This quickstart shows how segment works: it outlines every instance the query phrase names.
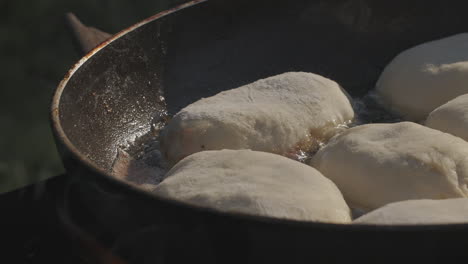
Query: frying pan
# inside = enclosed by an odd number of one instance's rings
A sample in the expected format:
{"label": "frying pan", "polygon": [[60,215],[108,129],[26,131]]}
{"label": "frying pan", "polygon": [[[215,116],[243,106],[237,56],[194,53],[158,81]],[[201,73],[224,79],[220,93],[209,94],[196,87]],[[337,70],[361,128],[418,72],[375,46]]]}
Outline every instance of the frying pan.
{"label": "frying pan", "polygon": [[319,0],[267,1],[225,0],[200,1],[196,0],[151,17],[119,33],[90,52],[74,65],[55,91],[51,108],[52,125],[57,147],[71,181],[66,191],[69,212],[76,224],[110,247],[129,262],[142,263],[149,261],[176,263],[191,261],[210,263],[286,263],[309,263],[319,260],[328,263],[369,260],[384,263],[411,259],[428,263],[446,262],[448,257],[462,257],[468,255],[467,244],[468,224],[405,226],[341,225],[322,223],[293,221],[219,212],[164,199],[136,188],[112,176],[110,171],[119,147],[127,146],[149,131],[164,111],[173,114],[191,102],[266,77],[288,71],[314,72],[337,81],[354,97],[360,97],[372,89],[382,69],[399,52],[420,43],[467,31],[466,2],[425,1]]}

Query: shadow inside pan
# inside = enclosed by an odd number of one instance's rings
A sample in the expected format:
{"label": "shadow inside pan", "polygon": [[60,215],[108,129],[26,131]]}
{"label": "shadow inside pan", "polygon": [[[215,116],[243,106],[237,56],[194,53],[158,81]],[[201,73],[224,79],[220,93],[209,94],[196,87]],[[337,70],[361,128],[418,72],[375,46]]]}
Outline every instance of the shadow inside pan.
{"label": "shadow inside pan", "polygon": [[77,149],[99,167],[110,172],[119,149],[124,149],[134,158],[138,158],[146,143],[161,128],[167,114],[172,115],[188,104],[205,97],[252,82],[258,79],[289,71],[300,71],[313,72],[337,81],[354,97],[359,98],[372,89],[380,73],[393,57],[403,50],[418,44],[468,30],[462,3],[448,5],[441,1],[387,1],[355,0],[309,1],[302,0],[288,1],[242,1],[209,1],[174,13],[140,27],[117,39],[89,58],[71,77],[61,96],[59,109],[61,126],[68,138]]}

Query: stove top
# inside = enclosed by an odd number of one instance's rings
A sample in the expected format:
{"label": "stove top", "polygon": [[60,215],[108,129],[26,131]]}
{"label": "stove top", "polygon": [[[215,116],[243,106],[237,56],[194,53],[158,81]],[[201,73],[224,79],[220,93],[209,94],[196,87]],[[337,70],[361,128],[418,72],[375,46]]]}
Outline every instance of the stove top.
{"label": "stove top", "polygon": [[[4,209],[0,222],[1,233],[0,240],[6,248],[3,248],[2,255],[6,263],[65,263],[74,264],[97,263],[107,263],[99,261],[89,245],[84,244],[71,233],[66,228],[60,220],[58,206],[60,202],[60,195],[64,188],[67,179],[67,175],[61,175],[39,183],[8,193],[0,195],[0,208]],[[119,263],[117,262],[106,262],[109,263]]]}
{"label": "stove top", "polygon": [[[64,209],[67,201],[73,203],[65,194],[69,191],[69,186],[72,181],[70,175],[60,175],[44,181],[9,193],[0,195],[0,208],[6,209],[0,219],[0,241],[3,247],[0,263],[36,264],[49,263],[80,264],[164,263],[185,263],[187,259],[195,260],[201,256],[210,258],[212,253],[209,248],[205,248],[206,242],[206,234],[198,233],[190,233],[193,240],[179,240],[178,237],[183,237],[182,233],[190,230],[161,229],[156,226],[149,226],[136,233],[125,236],[118,240],[107,240],[103,237],[95,237],[91,230],[99,230],[103,228],[97,222],[93,222],[90,214],[81,208],[74,206]],[[167,237],[171,237],[172,245],[176,244],[185,250],[182,256],[173,253],[174,248],[167,248],[162,243]],[[75,215],[81,215],[90,220],[84,223]],[[166,261],[165,253],[172,254],[171,261]],[[179,257],[185,261],[180,262]],[[214,263],[212,260],[206,263]],[[152,238],[156,235],[156,240]]]}

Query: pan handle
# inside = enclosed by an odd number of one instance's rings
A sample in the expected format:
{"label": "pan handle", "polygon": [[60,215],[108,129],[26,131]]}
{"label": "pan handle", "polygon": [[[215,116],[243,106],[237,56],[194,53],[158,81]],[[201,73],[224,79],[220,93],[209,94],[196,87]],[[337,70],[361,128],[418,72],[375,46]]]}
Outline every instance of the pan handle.
{"label": "pan handle", "polygon": [[109,39],[112,35],[95,28],[84,25],[73,13],[67,13],[65,16],[66,23],[73,36],[74,41],[79,51],[82,56],[86,54],[105,40]]}

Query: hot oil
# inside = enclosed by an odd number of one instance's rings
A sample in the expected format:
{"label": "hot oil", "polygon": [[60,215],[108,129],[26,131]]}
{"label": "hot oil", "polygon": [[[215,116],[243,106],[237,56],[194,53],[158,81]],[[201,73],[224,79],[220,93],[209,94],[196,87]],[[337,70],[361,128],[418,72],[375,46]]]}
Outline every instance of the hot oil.
{"label": "hot oil", "polygon": [[160,149],[159,133],[166,124],[171,119],[166,111],[158,114],[153,120],[150,126],[149,132],[137,138],[132,142],[126,146],[122,146],[118,148],[117,155],[113,163],[111,170],[115,177],[125,180],[134,184],[142,186],[147,188],[160,183],[163,179],[167,171],[165,162]]}
{"label": "hot oil", "polygon": [[373,90],[361,98],[353,98],[353,106],[357,119],[351,126],[356,126],[365,124],[376,123],[396,123],[404,120],[399,116],[386,110],[382,105],[381,100],[377,94]]}
{"label": "hot oil", "polygon": [[[351,123],[351,120],[343,124],[334,125],[330,125],[328,129],[325,133],[322,131],[318,132],[311,132],[308,138],[307,143],[302,143],[298,144],[293,152],[287,155],[286,156],[302,163],[308,164],[310,159],[323,147],[325,146],[328,141],[332,136],[337,135],[341,133],[347,129]],[[323,136],[323,134],[328,135],[329,136]]]}
{"label": "hot oil", "polygon": [[[373,91],[372,91],[362,97],[358,98],[353,98],[353,107],[355,114],[355,121],[337,125],[334,129],[336,131],[335,136],[339,135],[347,129],[350,128],[361,125],[375,123],[394,123],[404,121],[398,116],[388,111],[383,107],[378,95]],[[296,151],[292,157],[294,159],[307,164],[314,155],[322,148],[326,145],[327,140],[318,140],[317,147],[310,149],[300,149]]]}
{"label": "hot oil", "polygon": [[[116,177],[132,182],[139,185],[156,185],[163,180],[167,170],[163,156],[160,150],[159,139],[159,133],[166,124],[170,120],[170,116],[165,112],[154,118],[149,132],[139,137],[133,142],[127,146],[120,148],[113,166],[113,171]],[[382,107],[378,97],[375,93],[371,92],[360,98],[353,98],[353,106],[355,113],[355,121],[338,125],[332,129],[336,137],[349,128],[365,124],[376,123],[393,123],[403,121],[399,117],[387,111]],[[313,148],[304,148],[298,147],[294,152],[287,155],[288,157],[303,163],[307,164],[314,154],[326,145],[327,139],[314,139],[315,143]],[[145,173],[150,175],[137,175]]]}

